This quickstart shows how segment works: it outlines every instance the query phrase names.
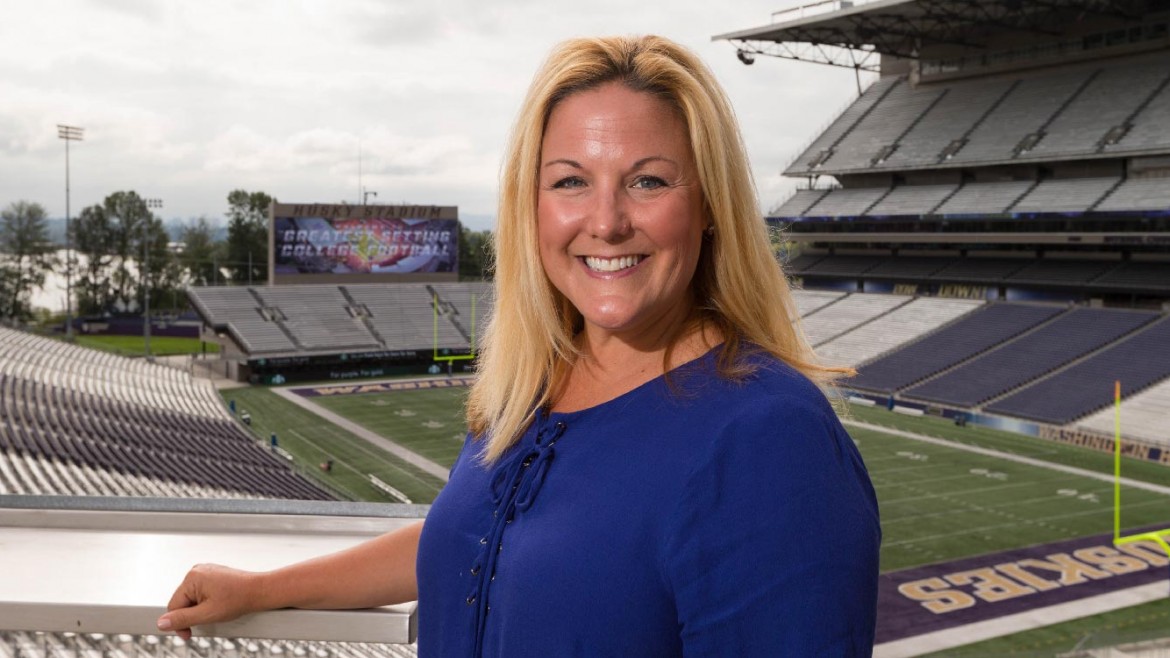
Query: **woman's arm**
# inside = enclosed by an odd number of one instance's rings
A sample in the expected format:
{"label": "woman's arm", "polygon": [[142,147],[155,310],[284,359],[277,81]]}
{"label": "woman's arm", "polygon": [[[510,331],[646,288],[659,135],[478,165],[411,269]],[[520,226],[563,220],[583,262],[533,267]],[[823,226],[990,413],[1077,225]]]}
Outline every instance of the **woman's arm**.
{"label": "woman's arm", "polygon": [[880,537],[876,501],[859,454],[828,408],[797,395],[755,399],[751,409],[737,409],[721,435],[703,453],[672,517],[673,538],[666,546],[664,562],[681,623],[681,636],[686,656],[733,655],[746,658],[780,656],[870,656],[874,640]]}
{"label": "woman's arm", "polygon": [[281,608],[336,609],[359,609],[405,602],[418,598],[415,568],[419,537],[423,525],[421,521],[339,552],[263,573],[246,572],[215,565],[195,565],[170,599],[167,612],[158,621],[158,628],[164,631],[173,630],[188,640],[193,626],[231,620],[248,613]]}

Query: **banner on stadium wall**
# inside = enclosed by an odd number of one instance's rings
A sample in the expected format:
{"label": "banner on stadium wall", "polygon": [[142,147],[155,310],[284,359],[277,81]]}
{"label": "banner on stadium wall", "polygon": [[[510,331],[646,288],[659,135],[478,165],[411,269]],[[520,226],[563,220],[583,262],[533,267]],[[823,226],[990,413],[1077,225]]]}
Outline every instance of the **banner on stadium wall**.
{"label": "banner on stadium wall", "polygon": [[271,240],[273,273],[276,277],[288,279],[300,275],[353,275],[458,273],[458,242],[460,230],[456,208],[435,206],[358,206],[319,204],[277,204],[273,207]]}

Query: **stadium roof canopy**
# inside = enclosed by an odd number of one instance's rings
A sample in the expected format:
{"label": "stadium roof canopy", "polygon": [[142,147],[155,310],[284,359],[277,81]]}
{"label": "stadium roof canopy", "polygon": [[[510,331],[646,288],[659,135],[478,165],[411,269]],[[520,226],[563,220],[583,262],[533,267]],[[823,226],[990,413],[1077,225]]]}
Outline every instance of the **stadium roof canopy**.
{"label": "stadium roof canopy", "polygon": [[727,40],[737,45],[739,58],[747,65],[759,54],[878,72],[881,54],[915,60],[934,45],[968,50],[987,50],[989,35],[1016,32],[1046,40],[1065,37],[1067,27],[1089,20],[1107,18],[1128,22],[1139,20],[1152,4],[1165,4],[1160,0],[1145,2],[1138,0],[825,0],[773,13],[770,25],[713,36],[713,40]]}

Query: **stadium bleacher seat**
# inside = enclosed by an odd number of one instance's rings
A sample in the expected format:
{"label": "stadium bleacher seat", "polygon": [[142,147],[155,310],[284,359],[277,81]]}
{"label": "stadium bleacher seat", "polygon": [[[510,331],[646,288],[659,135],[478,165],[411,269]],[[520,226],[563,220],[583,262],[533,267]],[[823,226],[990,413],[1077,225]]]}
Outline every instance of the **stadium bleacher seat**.
{"label": "stadium bleacher seat", "polygon": [[[226,326],[246,353],[262,355],[431,349],[435,347],[468,350],[473,332],[471,298],[477,299],[475,323],[481,325],[491,309],[490,284],[474,283],[450,284],[401,284],[299,285],[236,287],[192,287],[187,294],[207,325],[216,328]],[[436,296],[438,300],[438,315],[435,310]]]}
{"label": "stadium bleacher seat", "polygon": [[1032,181],[1017,181],[974,183],[964,185],[949,198],[934,210],[935,214],[948,215],[980,215],[1005,213],[1036,184]]}
{"label": "stadium bleacher seat", "polygon": [[819,291],[793,290],[792,293],[798,312],[802,317],[809,315],[839,299],[844,297],[845,293],[830,291]]}
{"label": "stadium bleacher seat", "polygon": [[797,217],[804,216],[807,210],[823,197],[830,190],[826,189],[803,189],[797,190],[772,213],[773,216],[782,217]]}
{"label": "stadium bleacher seat", "polygon": [[1120,185],[1097,206],[1096,211],[1161,210],[1170,210],[1170,178],[1130,178]]}
{"label": "stadium bleacher seat", "polygon": [[0,488],[10,493],[40,494],[184,496],[197,497],[257,497],[329,499],[327,494],[292,471],[234,422],[208,381],[197,381],[172,368],[126,358],[0,327]]}
{"label": "stadium bleacher seat", "polygon": [[810,344],[816,347],[832,339],[911,301],[912,297],[901,295],[852,294],[833,303],[804,318],[801,324]]}
{"label": "stadium bleacher seat", "polygon": [[985,306],[964,316],[956,322],[946,327],[860,368],[857,375],[847,383],[851,387],[888,394],[896,392],[979,354],[1052,318],[1066,310],[1059,306],[1007,303],[997,303]]}
{"label": "stadium bleacher seat", "polygon": [[973,407],[1024,384],[1107,345],[1157,318],[1157,313],[1112,309],[1075,308],[1029,333],[997,347],[936,378],[903,391],[902,395],[910,399],[939,403],[959,407]]}
{"label": "stadium bleacher seat", "polygon": [[802,155],[793,162],[788,170],[801,172],[815,168],[817,160],[824,153],[831,150],[844,134],[851,129],[873,107],[879,102],[888,91],[902,80],[895,76],[886,76],[879,79],[871,84],[858,99],[845,108],[833,123],[812,142]]}
{"label": "stadium bleacher seat", "polygon": [[1134,290],[1170,291],[1170,262],[1141,262],[1127,261],[1097,278],[1092,283],[1093,287]]}
{"label": "stadium bleacher seat", "polygon": [[867,214],[867,210],[889,192],[889,188],[881,187],[861,187],[859,188],[842,188],[830,190],[817,202],[805,211],[806,216],[816,217],[859,216]]}
{"label": "stadium bleacher seat", "polygon": [[1009,282],[1018,282],[1039,283],[1051,285],[1073,286],[1088,283],[1117,266],[1117,261],[1103,260],[1038,259],[1030,262],[1023,267],[1005,277]]}
{"label": "stadium bleacher seat", "polygon": [[[1127,437],[1170,448],[1170,425],[1167,421],[1170,417],[1170,378],[1159,383],[1124,400],[1120,407],[1120,417],[1123,434]],[[1107,407],[1077,423],[1077,427],[1094,431],[1106,435],[1113,435],[1115,430],[1115,410],[1113,406]]]}
{"label": "stadium bleacher seat", "polygon": [[[1087,63],[1066,68],[1020,71],[1011,76],[963,79],[912,85],[902,76],[886,75],[873,84],[792,162],[787,172],[793,176],[812,171],[829,174],[961,164],[970,165],[1091,156],[1100,152],[1137,154],[1170,147],[1170,137],[1163,127],[1170,124],[1170,89],[1166,56],[1162,54],[1125,61]],[[1118,128],[1125,133],[1113,144],[1104,137]]]}
{"label": "stadium bleacher seat", "polygon": [[1113,403],[1114,381],[1121,381],[1122,396],[1128,396],[1170,376],[1170,359],[1154,357],[1165,355],[1170,344],[1170,316],[1164,316],[1129,337],[1079,362],[986,407],[989,412],[1063,426]]}
{"label": "stadium bleacher seat", "polygon": [[1045,137],[1029,152],[1028,157],[1051,157],[1080,154],[1092,151],[1109,130],[1124,123],[1170,73],[1162,61],[1147,61],[1102,69],[1076,99],[1045,128]]}
{"label": "stadium bleacher seat", "polygon": [[854,367],[879,357],[911,341],[919,338],[973,311],[982,305],[983,301],[934,298],[918,298],[852,331],[847,332],[818,348],[818,355],[829,363]]}
{"label": "stadium bleacher seat", "polygon": [[893,216],[910,216],[931,214],[940,204],[957,190],[958,186],[953,183],[943,185],[903,185],[894,188],[876,204],[870,208],[867,214],[874,217]]}
{"label": "stadium bleacher seat", "polygon": [[1046,180],[1039,183],[1010,208],[1011,212],[1024,213],[1086,212],[1095,206],[1110,191],[1120,183],[1119,178],[1078,178],[1074,179]]}

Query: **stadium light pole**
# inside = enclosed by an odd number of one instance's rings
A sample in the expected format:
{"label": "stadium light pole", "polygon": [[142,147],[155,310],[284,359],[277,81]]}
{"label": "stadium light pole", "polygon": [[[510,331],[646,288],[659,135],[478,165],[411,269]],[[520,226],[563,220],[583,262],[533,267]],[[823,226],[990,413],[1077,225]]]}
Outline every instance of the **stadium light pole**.
{"label": "stadium light pole", "polygon": [[84,128],[80,127],[57,124],[59,139],[65,140],[66,164],[66,283],[66,340],[71,342],[73,338],[72,315],[72,259],[70,192],[70,168],[69,145],[71,141],[83,141]]}
{"label": "stadium light pole", "polygon": [[[149,231],[151,215],[143,222],[143,249],[142,276],[144,291],[144,304],[143,323],[145,356],[148,361],[152,360],[150,341],[151,337],[150,316],[150,284],[148,276],[149,266]],[[160,209],[164,206],[162,200],[157,198],[144,199],[147,209]]]}

